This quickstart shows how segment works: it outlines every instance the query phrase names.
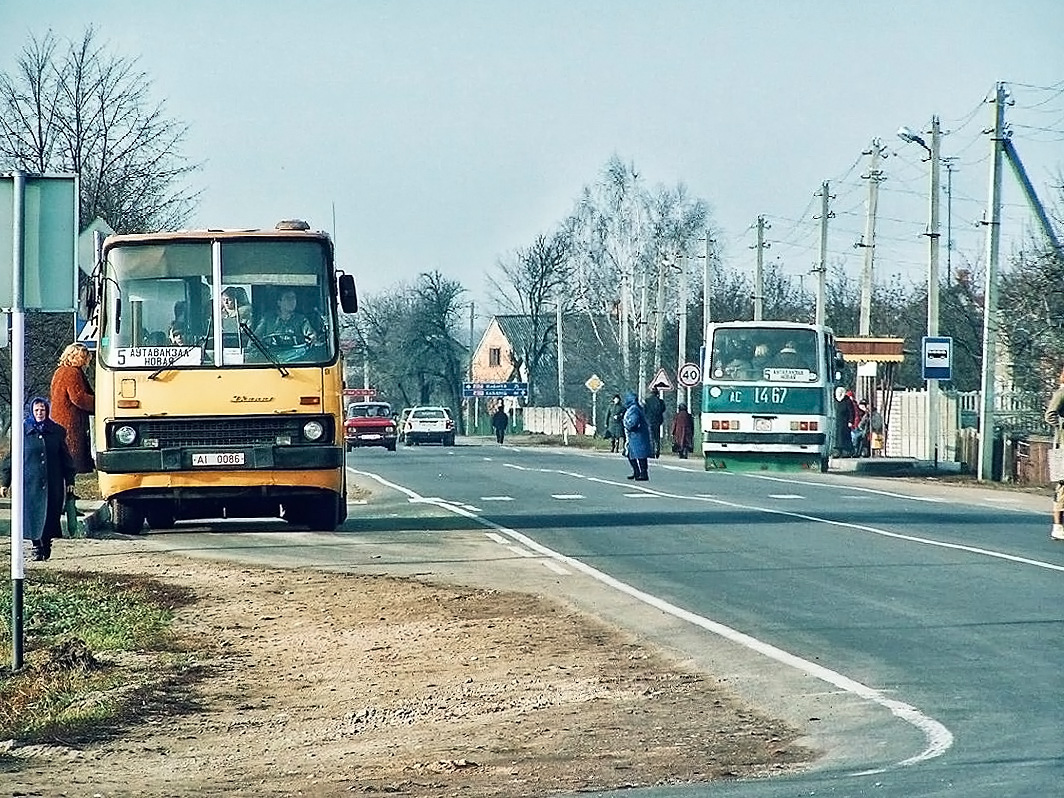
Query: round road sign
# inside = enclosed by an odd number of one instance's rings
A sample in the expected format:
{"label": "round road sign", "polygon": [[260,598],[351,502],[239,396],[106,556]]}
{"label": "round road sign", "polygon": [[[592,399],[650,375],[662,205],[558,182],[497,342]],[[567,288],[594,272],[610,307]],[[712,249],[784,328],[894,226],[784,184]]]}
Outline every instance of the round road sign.
{"label": "round road sign", "polygon": [[701,377],[700,367],[694,363],[689,362],[683,364],[678,371],[677,377],[680,384],[686,387],[694,387],[699,384]]}

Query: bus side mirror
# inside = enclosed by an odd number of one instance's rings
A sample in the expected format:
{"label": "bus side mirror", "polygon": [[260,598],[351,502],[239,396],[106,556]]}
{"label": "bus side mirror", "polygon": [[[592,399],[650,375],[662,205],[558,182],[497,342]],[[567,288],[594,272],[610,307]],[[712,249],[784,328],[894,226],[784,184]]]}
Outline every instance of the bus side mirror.
{"label": "bus side mirror", "polygon": [[78,316],[82,321],[86,321],[90,320],[97,305],[97,296],[95,288],[94,281],[90,279],[83,284],[79,291],[79,296],[77,310]]}
{"label": "bus side mirror", "polygon": [[341,273],[338,278],[339,299],[342,310],[346,313],[355,313],[357,310],[357,295],[354,280],[352,275]]}

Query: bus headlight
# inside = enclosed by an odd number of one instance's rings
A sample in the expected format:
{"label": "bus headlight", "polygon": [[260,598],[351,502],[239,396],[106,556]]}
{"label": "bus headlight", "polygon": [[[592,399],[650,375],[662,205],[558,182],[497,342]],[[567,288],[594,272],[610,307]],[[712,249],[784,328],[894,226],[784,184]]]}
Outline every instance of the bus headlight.
{"label": "bus headlight", "polygon": [[324,436],[324,426],[318,421],[308,421],[303,428],[304,437],[309,441],[318,441]]}
{"label": "bus headlight", "polygon": [[126,424],[115,429],[114,434],[115,439],[120,445],[127,446],[133,444],[137,438],[137,430],[133,427]]}

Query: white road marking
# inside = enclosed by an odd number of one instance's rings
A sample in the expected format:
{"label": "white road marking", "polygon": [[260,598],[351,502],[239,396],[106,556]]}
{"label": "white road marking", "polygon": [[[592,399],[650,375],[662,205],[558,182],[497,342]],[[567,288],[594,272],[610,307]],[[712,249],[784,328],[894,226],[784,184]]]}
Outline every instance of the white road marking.
{"label": "white road marking", "polygon": [[513,497],[507,496],[482,496],[479,501],[486,502],[503,502],[514,501]]}
{"label": "white road marking", "polygon": [[[441,500],[435,503],[442,509],[463,516],[522,544],[530,549],[665,613],[748,648],[753,651],[885,708],[898,718],[912,725],[923,733],[926,742],[923,750],[897,763],[900,768],[942,756],[953,745],[953,734],[943,724],[919,711],[916,707],[889,697],[884,693],[819,664],[805,659],[730,627],[682,608],[619,580],[579,560],[550,549],[522,533],[467,511],[452,503]],[[710,503],[737,509],[745,509],[817,522],[879,534],[899,539],[973,552],[1064,571],[1063,567],[969,547],[907,536],[856,524],[829,520],[792,512],[746,505],[714,499],[701,499]],[[356,473],[373,479],[412,498],[422,498],[415,492],[372,473],[351,469]],[[647,492],[675,499],[691,498],[643,488]],[[625,488],[621,483],[611,483]]]}
{"label": "white road marking", "polygon": [[804,496],[796,494],[769,494],[768,498],[784,500],[800,500],[805,498]]}
{"label": "white road marking", "polygon": [[623,494],[624,497],[629,498],[654,498],[654,494],[640,492],[638,493],[627,493]]}
{"label": "white road marking", "polygon": [[586,496],[579,494],[551,494],[551,497],[558,500],[576,500],[585,499]]}

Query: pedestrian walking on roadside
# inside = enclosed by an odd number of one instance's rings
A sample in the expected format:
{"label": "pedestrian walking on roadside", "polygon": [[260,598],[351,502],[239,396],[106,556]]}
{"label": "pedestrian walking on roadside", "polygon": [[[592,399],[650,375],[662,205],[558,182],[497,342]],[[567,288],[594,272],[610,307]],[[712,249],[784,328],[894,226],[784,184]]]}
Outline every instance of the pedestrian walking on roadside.
{"label": "pedestrian walking on roadside", "polygon": [[852,432],[855,428],[857,411],[857,405],[852,392],[840,386],[836,388],[836,447],[839,457],[851,457],[853,453],[853,445]]}
{"label": "pedestrian walking on roadside", "polygon": [[50,391],[50,420],[65,429],[67,445],[77,473],[90,473],[95,470],[89,434],[89,418],[94,412],[95,396],[84,371],[91,361],[91,353],[82,343],[74,343],[67,346],[60,356],[58,366],[52,377]]}
{"label": "pedestrian walking on roadside", "polygon": [[495,412],[491,418],[492,427],[495,433],[497,443],[502,444],[504,441],[504,437],[510,422],[510,418],[506,411],[502,402],[500,402]]}
{"label": "pedestrian walking on roadside", "polygon": [[679,403],[676,413],[673,418],[672,427],[673,450],[682,459],[687,459],[689,452],[693,451],[694,424],[692,415],[688,411],[686,403]]}
{"label": "pedestrian walking on roadside", "polygon": [[[1064,446],[1064,398],[1064,368],[1058,376],[1058,386],[1049,401],[1044,415],[1045,421],[1054,428],[1054,448]],[[1052,524],[1050,536],[1053,540],[1064,540],[1064,481],[1056,481],[1052,513]]]}
{"label": "pedestrian walking on roadside", "polygon": [[659,389],[653,389],[650,395],[646,398],[644,411],[649,427],[652,457],[659,458],[661,446],[661,432],[664,421],[665,403],[661,398]]}
{"label": "pedestrian walking on roadside", "polygon": [[635,392],[630,392],[626,395],[623,422],[626,438],[626,456],[634,472],[627,478],[638,481],[648,481],[648,459],[651,454],[651,448],[650,431],[643,408],[639,403]]}
{"label": "pedestrian walking on roadside", "polygon": [[611,441],[611,453],[623,452],[625,436],[623,421],[625,410],[619,394],[615,394],[607,410],[607,422],[606,435]]}
{"label": "pedestrian walking on roadside", "polygon": [[[74,491],[75,467],[67,447],[65,430],[49,418],[49,404],[43,397],[37,397],[30,401],[30,411],[24,422],[23,463],[23,538],[32,541],[34,561],[42,561],[50,558],[53,539],[62,536],[60,520],[63,515],[67,494]],[[12,481],[12,462],[10,452],[0,464],[0,495],[7,495]]]}

